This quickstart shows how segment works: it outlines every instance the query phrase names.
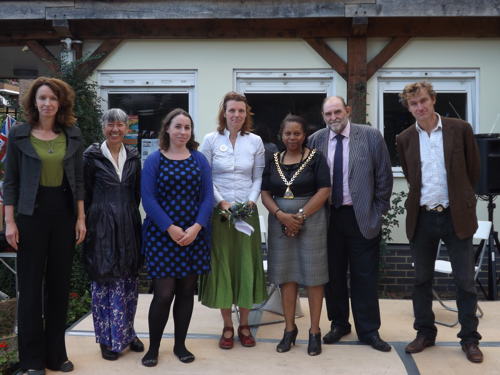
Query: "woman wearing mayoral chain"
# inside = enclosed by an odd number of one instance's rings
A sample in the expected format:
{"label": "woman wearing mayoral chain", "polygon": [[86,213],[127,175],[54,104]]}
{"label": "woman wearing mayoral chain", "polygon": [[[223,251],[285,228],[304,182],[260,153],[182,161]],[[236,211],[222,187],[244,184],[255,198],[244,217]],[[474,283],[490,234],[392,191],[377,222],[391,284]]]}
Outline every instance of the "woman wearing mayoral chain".
{"label": "woman wearing mayoral chain", "polygon": [[268,238],[269,260],[269,281],[281,287],[282,301],[285,318],[285,326],[284,335],[276,349],[279,353],[288,351],[295,342],[298,331],[294,321],[298,284],[307,287],[311,319],[309,334],[308,354],[313,356],[321,353],[321,335],[319,325],[323,296],[323,285],[328,281],[326,229],[327,229],[325,203],[330,193],[330,176],[328,166],[323,156],[315,150],[305,147],[307,125],[303,118],[293,115],[287,115],[281,124],[280,131],[281,138],[286,148],[283,152],[274,154],[272,159],[267,161],[263,176],[262,191],[262,200],[269,212]]}

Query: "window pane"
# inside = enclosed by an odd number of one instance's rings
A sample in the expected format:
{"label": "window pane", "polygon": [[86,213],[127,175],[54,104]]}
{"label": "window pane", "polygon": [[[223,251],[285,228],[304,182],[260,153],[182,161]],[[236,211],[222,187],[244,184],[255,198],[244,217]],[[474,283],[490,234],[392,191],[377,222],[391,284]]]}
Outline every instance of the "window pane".
{"label": "window pane", "polygon": [[141,140],[146,139],[157,138],[162,119],[173,109],[178,107],[188,111],[189,109],[189,93],[159,93],[155,94],[147,93],[127,93],[123,94],[113,93],[108,96],[109,108],[122,108],[129,116],[130,132],[127,137],[126,142],[129,144],[136,144],[141,152]]}
{"label": "window pane", "polygon": [[[384,107],[384,136],[391,158],[392,166],[400,166],[395,144],[396,135],[403,131],[409,126],[415,123],[414,117],[409,113],[407,109],[400,104],[398,93],[383,93]],[[443,116],[457,118],[466,119],[467,115],[466,111],[467,107],[467,93],[438,93],[435,108],[436,112]]]}
{"label": "window pane", "polygon": [[321,106],[326,94],[316,93],[279,93],[273,94],[261,93],[253,94],[245,94],[254,114],[254,126],[256,134],[260,135],[265,143],[275,143],[279,148],[283,148],[277,137],[281,122],[286,115],[290,113],[304,117],[309,125],[311,134],[316,130],[325,126],[321,114]]}

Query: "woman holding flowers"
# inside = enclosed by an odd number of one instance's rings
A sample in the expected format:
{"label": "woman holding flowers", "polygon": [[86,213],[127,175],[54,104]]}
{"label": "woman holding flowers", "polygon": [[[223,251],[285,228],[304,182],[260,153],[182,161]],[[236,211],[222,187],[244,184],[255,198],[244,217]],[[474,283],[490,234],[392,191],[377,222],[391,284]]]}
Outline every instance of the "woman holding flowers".
{"label": "woman holding flowers", "polygon": [[315,150],[305,147],[307,126],[304,118],[293,115],[287,115],[280,126],[280,136],[286,148],[283,152],[274,154],[272,158],[267,161],[263,176],[262,191],[262,200],[269,212],[269,278],[271,282],[281,287],[282,301],[285,318],[285,329],[283,338],[276,348],[278,352],[287,352],[295,342],[298,331],[294,321],[298,284],[307,287],[311,321],[308,350],[308,355],[317,355],[321,353],[321,341],[319,323],[323,297],[323,286],[328,280],[326,230],[326,213],[324,205],[330,193],[330,175],[326,159]]}
{"label": "woman holding flowers", "polygon": [[[231,313],[232,304],[240,308],[240,323],[238,334],[241,344],[247,347],[255,346],[255,340],[248,325],[249,312],[253,304],[262,302],[266,296],[265,283],[260,246],[260,233],[258,213],[255,204],[260,192],[265,150],[261,138],[251,133],[252,123],[250,108],[245,97],[235,92],[229,92],[224,98],[219,111],[217,131],[209,134],[204,138],[201,149],[211,165],[216,209],[212,221],[213,226],[211,272],[200,280],[200,298],[202,303],[209,307],[221,309],[224,326],[218,347],[230,350],[233,346],[234,331]],[[255,230],[250,234],[241,233],[227,218],[233,205],[233,211],[242,211],[242,203],[246,205],[250,212],[246,221]]]}

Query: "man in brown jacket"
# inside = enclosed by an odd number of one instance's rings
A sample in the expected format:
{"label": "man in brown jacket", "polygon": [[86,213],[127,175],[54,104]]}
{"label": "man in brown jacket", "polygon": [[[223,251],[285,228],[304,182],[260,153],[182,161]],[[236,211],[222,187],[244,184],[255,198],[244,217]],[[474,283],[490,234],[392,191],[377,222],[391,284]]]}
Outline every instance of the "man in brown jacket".
{"label": "man in brown jacket", "polygon": [[458,336],[461,340],[462,349],[471,362],[482,362],[483,355],[478,346],[481,335],[477,332],[478,320],[476,316],[477,300],[474,277],[474,255],[472,243],[472,236],[477,228],[476,203],[474,188],[479,178],[480,169],[478,152],[471,125],[461,120],[442,117],[434,110],[436,95],[431,84],[426,82],[419,82],[406,85],[400,96],[401,102],[416,119],[416,123],[397,135],[397,147],[403,171],[409,185],[409,194],[405,205],[407,210],[406,229],[415,266],[416,277],[413,296],[413,305],[415,318],[414,327],[417,331],[417,338],[405,347],[406,353],[417,353],[434,344],[437,332],[432,311],[432,286],[435,259],[439,241],[443,240],[447,247],[457,288],[457,299],[458,313],[461,329]]}

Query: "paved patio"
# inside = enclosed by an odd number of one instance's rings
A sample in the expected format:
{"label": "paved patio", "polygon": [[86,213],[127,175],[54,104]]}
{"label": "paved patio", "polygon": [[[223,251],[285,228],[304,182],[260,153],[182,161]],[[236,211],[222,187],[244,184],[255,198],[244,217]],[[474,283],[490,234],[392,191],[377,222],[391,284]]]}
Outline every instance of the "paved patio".
{"label": "paved patio", "polygon": [[[456,338],[459,327],[450,328],[439,326],[436,346],[413,356],[404,353],[404,346],[415,337],[412,327],[412,306],[410,300],[381,300],[382,325],[380,335],[393,346],[393,350],[388,353],[377,352],[370,347],[359,343],[354,332],[347,336],[337,345],[323,345],[323,354],[314,358],[307,355],[308,311],[307,300],[303,298],[300,303],[304,317],[297,319],[299,334],[296,346],[288,353],[276,353],[275,347],[282,335],[284,323],[264,324],[254,328],[257,344],[255,348],[243,348],[237,341],[233,350],[220,350],[217,345],[222,325],[219,312],[205,307],[196,302],[186,346],[197,356],[192,364],[182,364],[173,354],[173,322],[169,320],[160,350],[159,365],[154,368],[146,368],[139,363],[143,353],[125,352],[115,363],[101,359],[99,348],[95,341],[91,316],[86,317],[72,327],[67,333],[68,354],[75,365],[75,375],[127,374],[256,374],[260,375],[273,374],[333,374],[337,375],[348,374],[427,374],[431,375],[448,374],[500,374],[500,302],[494,301],[480,302],[485,314],[480,320],[479,330],[483,337],[481,345],[485,358],[484,364],[474,364],[467,361]],[[147,348],[148,342],[147,313],[151,295],[140,295],[135,327]],[[267,323],[281,319],[280,315],[264,311],[252,312],[252,323]],[[455,317],[454,313],[446,311],[436,303],[434,310],[438,319],[452,321]],[[323,334],[330,328],[324,311],[321,324]]]}

